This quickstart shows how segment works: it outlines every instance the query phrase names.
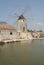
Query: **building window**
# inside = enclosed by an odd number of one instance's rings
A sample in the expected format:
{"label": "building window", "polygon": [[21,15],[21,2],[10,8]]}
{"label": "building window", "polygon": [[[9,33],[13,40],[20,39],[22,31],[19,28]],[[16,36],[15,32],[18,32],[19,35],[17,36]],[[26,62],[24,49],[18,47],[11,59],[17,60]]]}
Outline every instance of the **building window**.
{"label": "building window", "polygon": [[12,35],[12,32],[10,32],[10,35]]}

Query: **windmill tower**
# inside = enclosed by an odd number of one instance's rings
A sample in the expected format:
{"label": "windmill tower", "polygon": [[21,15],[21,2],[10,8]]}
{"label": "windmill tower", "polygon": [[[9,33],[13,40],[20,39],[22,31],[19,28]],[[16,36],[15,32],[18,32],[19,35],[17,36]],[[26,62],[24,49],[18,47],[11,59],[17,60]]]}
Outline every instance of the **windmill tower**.
{"label": "windmill tower", "polygon": [[[16,18],[17,22],[16,20],[17,25],[17,29],[18,35],[20,39],[22,38],[23,39],[32,38],[31,33],[28,33],[27,30],[27,22],[25,16],[24,18],[24,13],[26,13],[28,6],[21,15],[20,13],[20,16],[15,13],[14,12],[13,18],[15,16],[17,19]],[[30,18],[29,17],[29,19],[30,19]]]}
{"label": "windmill tower", "polygon": [[15,20],[18,20],[14,23],[16,24],[17,22],[17,31],[20,32],[27,32],[27,22],[25,17],[24,16],[25,13],[27,12],[28,8],[27,6],[21,14],[20,15],[20,12],[18,16],[15,12],[13,15],[13,19],[14,17],[18,19]]}
{"label": "windmill tower", "polygon": [[22,15],[20,15],[17,21],[17,28],[18,32],[27,32],[27,23],[25,17]]}

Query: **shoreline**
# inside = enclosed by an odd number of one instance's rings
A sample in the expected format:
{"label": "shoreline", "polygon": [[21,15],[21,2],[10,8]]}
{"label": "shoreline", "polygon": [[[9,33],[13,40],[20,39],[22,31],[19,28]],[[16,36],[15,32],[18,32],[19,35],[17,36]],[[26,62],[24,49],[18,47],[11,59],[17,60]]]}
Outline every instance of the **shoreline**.
{"label": "shoreline", "polygon": [[20,42],[25,41],[36,40],[40,40],[44,39],[44,38],[35,38],[31,39],[16,39],[12,40],[14,39],[8,40],[6,40],[0,41],[0,45],[3,45],[7,43],[7,44],[11,43]]}
{"label": "shoreline", "polygon": [[13,42],[11,41],[15,42],[19,41],[17,42],[22,41],[26,41],[31,40],[40,39],[44,39],[44,38],[34,38],[30,39],[16,39],[4,40],[0,41],[1,42],[6,42],[4,43],[9,42]]}

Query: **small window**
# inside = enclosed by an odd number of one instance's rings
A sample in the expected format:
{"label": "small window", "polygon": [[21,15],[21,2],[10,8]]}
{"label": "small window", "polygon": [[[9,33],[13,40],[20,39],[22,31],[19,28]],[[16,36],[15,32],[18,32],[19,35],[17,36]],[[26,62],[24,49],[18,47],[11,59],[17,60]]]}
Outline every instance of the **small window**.
{"label": "small window", "polygon": [[10,35],[12,35],[12,32],[10,32]]}

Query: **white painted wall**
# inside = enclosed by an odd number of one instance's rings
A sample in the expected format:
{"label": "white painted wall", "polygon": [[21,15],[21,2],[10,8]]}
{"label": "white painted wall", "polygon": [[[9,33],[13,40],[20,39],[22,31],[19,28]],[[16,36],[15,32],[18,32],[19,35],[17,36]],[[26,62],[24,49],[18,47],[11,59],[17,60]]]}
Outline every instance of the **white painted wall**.
{"label": "white painted wall", "polygon": [[[17,39],[18,37],[18,33],[16,31],[12,30],[0,30],[0,42],[2,40],[13,39]],[[10,32],[12,32],[12,35],[10,35]]]}
{"label": "white painted wall", "polygon": [[33,39],[33,38],[31,34],[32,33],[28,33],[28,39]]}
{"label": "white painted wall", "polygon": [[20,38],[25,39],[33,39],[32,35],[31,34],[31,33],[26,32],[28,33],[22,32],[20,34]]}
{"label": "white painted wall", "polygon": [[22,19],[18,20],[17,24],[17,28],[18,32],[23,32],[23,27],[25,27],[25,33],[27,30],[27,25],[26,20],[25,20]]}
{"label": "white painted wall", "polygon": [[25,32],[21,32],[20,34],[20,38],[25,39],[27,39],[27,34]]}

